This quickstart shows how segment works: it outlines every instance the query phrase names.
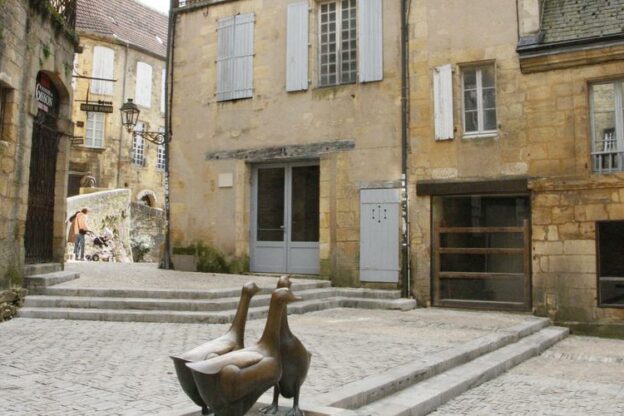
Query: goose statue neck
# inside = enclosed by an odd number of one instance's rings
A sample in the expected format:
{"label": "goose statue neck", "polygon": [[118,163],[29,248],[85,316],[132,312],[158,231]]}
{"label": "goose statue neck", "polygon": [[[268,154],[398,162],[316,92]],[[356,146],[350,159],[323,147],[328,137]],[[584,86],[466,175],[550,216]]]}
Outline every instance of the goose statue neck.
{"label": "goose statue neck", "polygon": [[[291,292],[286,288],[279,289],[276,289],[273,293],[269,309],[267,321],[262,335],[257,344],[279,355],[280,339],[280,334],[282,326],[282,319],[285,313],[286,304],[290,301],[295,300],[300,300],[301,298],[292,296]],[[289,294],[292,298],[286,298]]]}
{"label": "goose statue neck", "polygon": [[248,283],[243,287],[240,301],[238,305],[236,313],[231,326],[228,332],[234,337],[239,345],[244,345],[244,337],[247,318],[248,311],[252,297],[256,293],[260,290],[254,283]]}

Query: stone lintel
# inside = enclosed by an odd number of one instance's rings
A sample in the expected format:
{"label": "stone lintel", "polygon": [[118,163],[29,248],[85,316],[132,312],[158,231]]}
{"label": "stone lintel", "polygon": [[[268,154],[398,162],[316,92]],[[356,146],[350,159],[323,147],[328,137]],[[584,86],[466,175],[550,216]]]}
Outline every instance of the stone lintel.
{"label": "stone lintel", "polygon": [[528,193],[529,189],[527,183],[529,178],[523,177],[518,178],[485,179],[481,180],[463,181],[418,181],[416,185],[417,193],[420,196],[430,195],[434,196],[453,195],[463,195],[487,193]]}
{"label": "stone lintel", "polygon": [[299,159],[317,159],[323,154],[354,150],[355,144],[353,140],[338,140],[333,141],[299,145],[289,145],[250,149],[243,149],[228,151],[212,152],[206,153],[206,161],[221,160],[244,160],[248,162],[260,162]]}
{"label": "stone lintel", "polygon": [[624,173],[614,173],[612,174],[595,174],[589,177],[583,178],[574,177],[570,178],[541,178],[531,179],[528,184],[529,189],[536,192],[557,191],[583,190],[616,188],[619,189],[624,188]]}

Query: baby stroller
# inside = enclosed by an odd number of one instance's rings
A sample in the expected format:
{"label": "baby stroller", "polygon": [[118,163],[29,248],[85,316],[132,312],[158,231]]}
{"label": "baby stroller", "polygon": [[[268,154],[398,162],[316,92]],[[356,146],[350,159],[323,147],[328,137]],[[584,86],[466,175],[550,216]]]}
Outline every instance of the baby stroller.
{"label": "baby stroller", "polygon": [[113,234],[111,230],[107,228],[105,228],[102,234],[93,238],[92,242],[94,249],[93,253],[85,256],[86,259],[90,261],[112,261],[113,259],[112,244],[113,246]]}

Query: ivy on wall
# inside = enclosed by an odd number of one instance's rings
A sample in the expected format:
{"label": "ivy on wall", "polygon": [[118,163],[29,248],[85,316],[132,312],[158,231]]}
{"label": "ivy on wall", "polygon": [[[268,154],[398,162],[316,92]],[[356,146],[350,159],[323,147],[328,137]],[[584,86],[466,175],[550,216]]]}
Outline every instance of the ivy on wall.
{"label": "ivy on wall", "polygon": [[40,15],[43,19],[50,19],[52,25],[56,33],[56,34],[63,33],[76,47],[79,43],[79,38],[74,29],[68,26],[64,17],[55,10],[49,2],[48,0],[29,0],[30,7]]}

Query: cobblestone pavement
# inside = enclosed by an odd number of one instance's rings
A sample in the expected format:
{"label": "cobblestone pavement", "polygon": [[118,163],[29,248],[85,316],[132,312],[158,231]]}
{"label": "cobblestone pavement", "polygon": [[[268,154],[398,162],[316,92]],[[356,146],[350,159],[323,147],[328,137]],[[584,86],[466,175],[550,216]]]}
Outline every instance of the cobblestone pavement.
{"label": "cobblestone pavement", "polygon": [[624,414],[624,340],[613,340],[585,337],[571,336],[556,345],[539,356],[524,363],[495,379],[469,391],[448,403],[431,414],[437,416],[474,415],[559,415],[563,416],[578,415],[589,415],[612,416]]}
{"label": "cobblestone pavement", "polygon": [[65,270],[81,273],[81,278],[58,285],[55,287],[122,289],[173,289],[204,290],[224,288],[239,288],[245,283],[252,280],[256,282],[259,286],[274,287],[276,283],[276,277],[269,276],[198,273],[159,269],[155,263],[136,263],[132,264],[122,263],[88,262],[70,262],[66,264]]}
{"label": "cobblestone pavement", "polygon": [[[133,415],[156,414],[169,409],[187,408],[192,404],[178,386],[168,354],[186,350],[222,333],[228,328],[224,325],[129,323],[111,322],[15,319],[0,325],[0,415]],[[306,400],[313,400],[315,395],[356,380],[416,360],[421,360],[428,355],[533,318],[526,315],[454,311],[438,309],[422,309],[406,312],[348,309],[334,309],[289,317],[291,327],[313,354],[311,369],[302,393]],[[255,320],[248,323],[247,340],[252,342],[258,339],[265,321]]]}

